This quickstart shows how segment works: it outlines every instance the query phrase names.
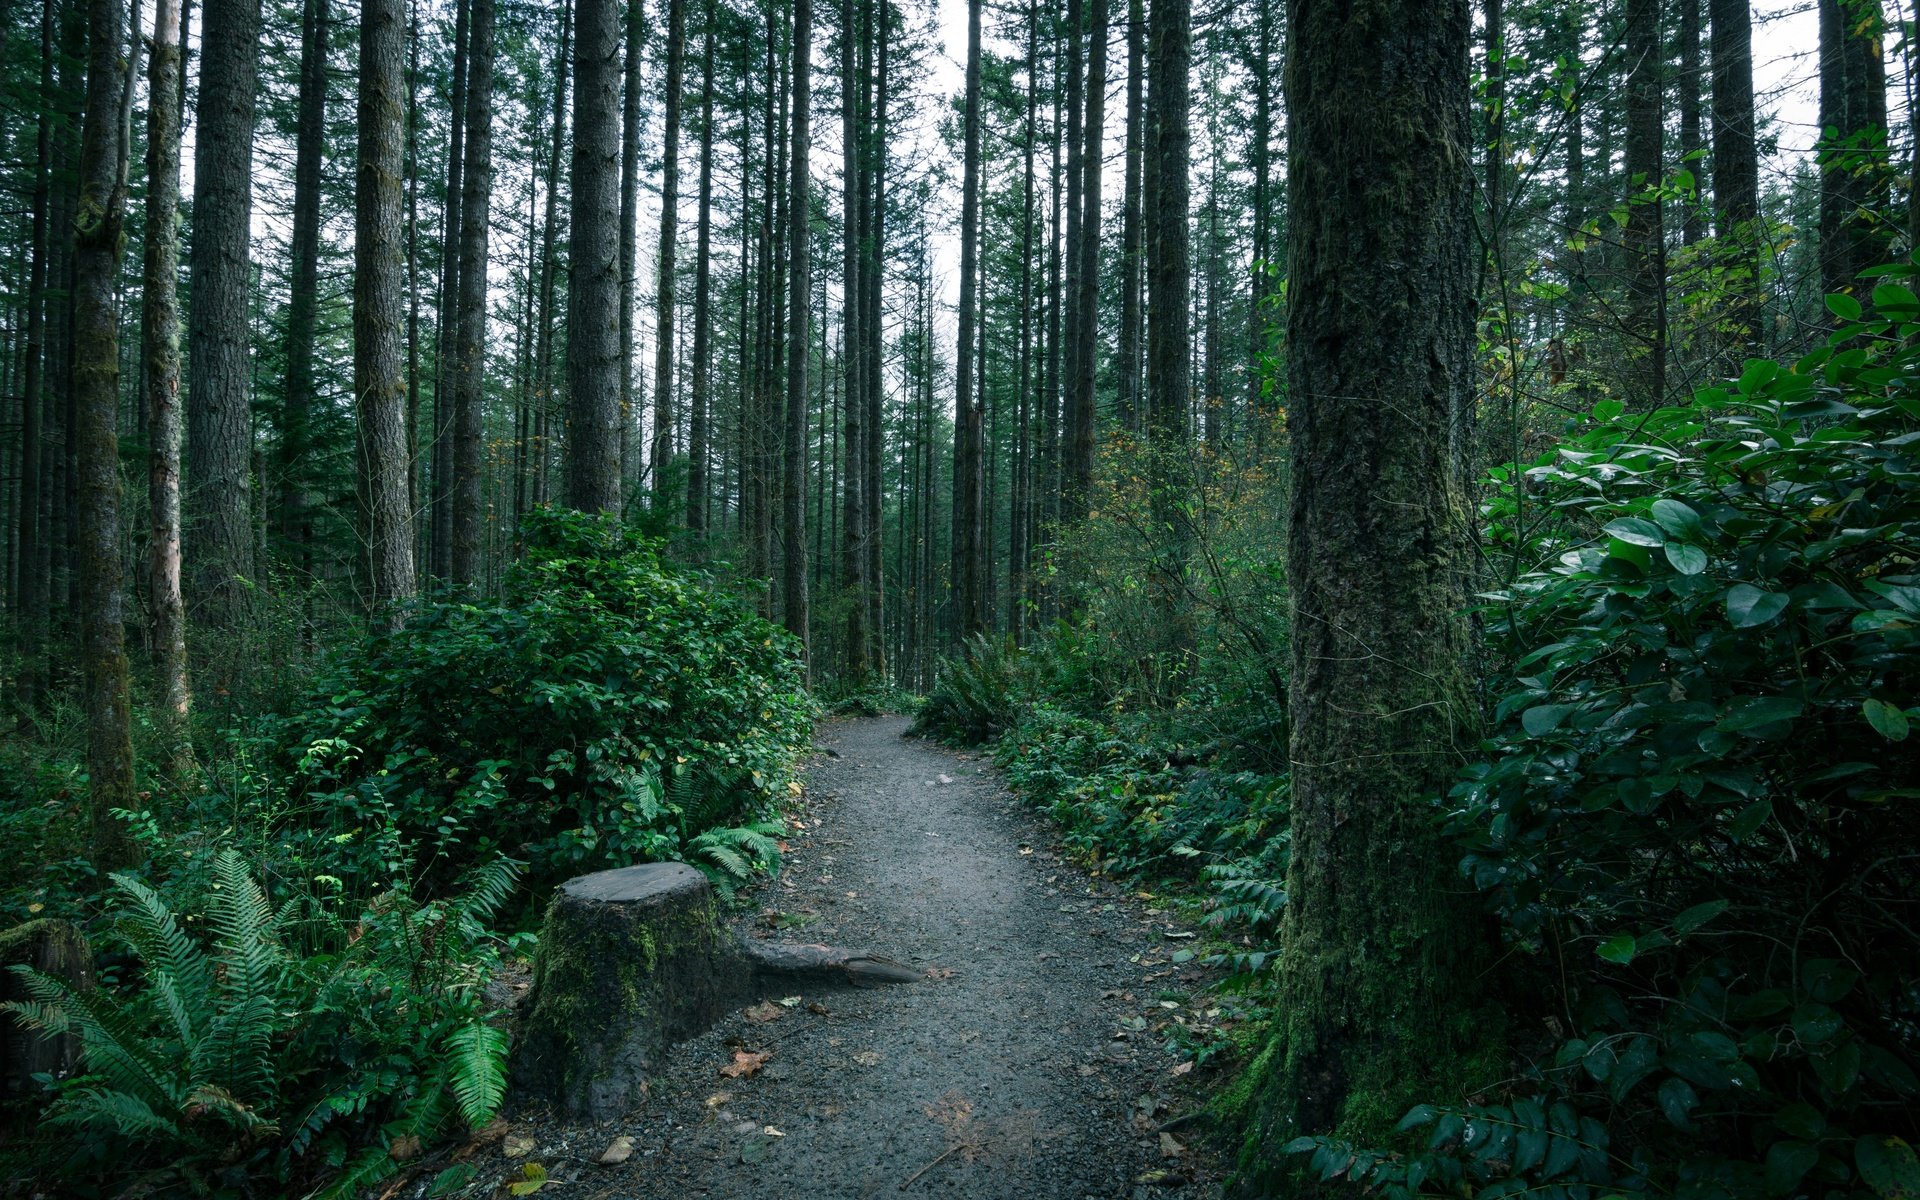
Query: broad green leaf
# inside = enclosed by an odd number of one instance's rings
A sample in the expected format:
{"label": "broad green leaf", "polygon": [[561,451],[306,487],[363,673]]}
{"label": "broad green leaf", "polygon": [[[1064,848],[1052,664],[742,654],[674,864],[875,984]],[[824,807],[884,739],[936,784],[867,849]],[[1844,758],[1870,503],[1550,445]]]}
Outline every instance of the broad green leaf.
{"label": "broad green leaf", "polygon": [[1742,698],[1729,705],[1716,724],[1716,728],[1724,732],[1739,732],[1795,718],[1803,711],[1804,703],[1799,697],[1775,695]]}
{"label": "broad green leaf", "polygon": [[1785,594],[1767,592],[1750,584],[1735,584],[1727,593],[1726,602],[1730,619],[1735,628],[1751,628],[1775,619],[1787,606],[1789,599]]}
{"label": "broad green leaf", "polygon": [[1920,1200],[1920,1160],[1911,1146],[1897,1136],[1870,1134],[1861,1137],[1856,1144],[1855,1159],[1861,1179],[1883,1200]]}
{"label": "broad green leaf", "polygon": [[1522,726],[1529,736],[1539,737],[1559,727],[1568,715],[1576,710],[1574,705],[1559,704],[1533,706],[1522,713]]}
{"label": "broad green leaf", "polygon": [[1641,518],[1625,517],[1610,522],[1603,527],[1604,532],[1631,544],[1649,547],[1659,547],[1667,540],[1660,526]]}
{"label": "broad green leaf", "polygon": [[[1782,1141],[1769,1147],[1765,1159],[1765,1178],[1769,1194],[1783,1195],[1793,1190],[1801,1180],[1818,1162],[1820,1157],[1818,1148],[1810,1144],[1797,1141]],[[1830,302],[1836,297],[1829,297]]]}
{"label": "broad green leaf", "polygon": [[1753,396],[1772,382],[1779,372],[1779,365],[1771,359],[1754,359],[1747,362],[1737,385],[1740,392],[1747,396]]}
{"label": "broad green leaf", "polygon": [[1696,576],[1701,574],[1707,569],[1708,561],[1706,553],[1698,547],[1686,542],[1668,541],[1664,547],[1664,552],[1668,561],[1679,574],[1686,576]]}
{"label": "broad green leaf", "polygon": [[1603,960],[1623,965],[1631,963],[1637,951],[1637,939],[1631,934],[1620,934],[1601,944],[1596,951]]}
{"label": "broad green leaf", "polygon": [[1701,528],[1701,519],[1699,513],[1689,505],[1681,501],[1664,497],[1654,501],[1651,510],[1653,518],[1666,533],[1675,537],[1688,538],[1696,536]]}
{"label": "broad green leaf", "polygon": [[1858,321],[1863,313],[1859,301],[1848,295],[1834,293],[1825,296],[1825,304],[1828,310],[1843,321]]}
{"label": "broad green leaf", "polygon": [[1698,1104],[1698,1097],[1693,1087],[1678,1076],[1665,1079],[1658,1090],[1658,1099],[1662,1112],[1673,1125],[1682,1129],[1690,1128],[1689,1114]]}
{"label": "broad green leaf", "polygon": [[1899,708],[1882,700],[1870,698],[1863,702],[1863,712],[1870,725],[1885,738],[1891,741],[1902,741],[1909,735],[1909,721],[1906,713]]}
{"label": "broad green leaf", "polygon": [[1693,931],[1727,910],[1730,905],[1727,900],[1719,899],[1694,905],[1675,916],[1671,923],[1674,933],[1685,934]]}

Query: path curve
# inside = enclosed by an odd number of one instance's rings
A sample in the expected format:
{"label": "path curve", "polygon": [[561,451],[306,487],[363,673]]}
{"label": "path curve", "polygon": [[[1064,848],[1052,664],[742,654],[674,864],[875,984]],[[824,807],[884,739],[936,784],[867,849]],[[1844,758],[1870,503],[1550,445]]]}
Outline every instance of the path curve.
{"label": "path curve", "polygon": [[[1199,969],[1172,962],[1186,932],[1173,918],[1056,856],[1045,824],[1005,790],[986,760],[904,737],[904,718],[826,722],[807,779],[806,829],[795,828],[782,878],[762,892],[752,935],[871,949],[921,969],[920,983],[874,990],[767,997],[766,1022],[738,1012],[705,1036],[677,1048],[643,1109],[607,1126],[543,1129],[538,1150],[567,1195],[646,1200],[963,1196],[989,1200],[1215,1196],[1215,1172],[1182,1130],[1163,1140],[1160,1127],[1198,1103],[1151,1028],[1169,1015],[1158,999],[1163,989],[1184,994],[1202,982]],[[755,1076],[733,1080],[719,1073],[739,1050],[771,1054]],[[621,1134],[633,1138],[634,1155],[617,1168],[593,1165],[601,1150]]]}

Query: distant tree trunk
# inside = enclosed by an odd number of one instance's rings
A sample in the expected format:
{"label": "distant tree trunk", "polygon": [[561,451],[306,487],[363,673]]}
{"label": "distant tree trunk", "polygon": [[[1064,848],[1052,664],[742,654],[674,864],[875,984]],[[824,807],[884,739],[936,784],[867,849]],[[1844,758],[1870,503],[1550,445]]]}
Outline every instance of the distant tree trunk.
{"label": "distant tree trunk", "polygon": [[31,711],[37,699],[45,666],[43,648],[50,617],[48,523],[43,519],[47,498],[44,471],[44,382],[47,357],[48,264],[50,249],[49,214],[51,183],[56,0],[43,0],[40,43],[41,59],[36,125],[36,145],[31,208],[31,239],[22,389],[22,458],[19,519],[20,602],[20,653],[19,688],[21,704]]}
{"label": "distant tree trunk", "polygon": [[1148,323],[1147,370],[1150,486],[1156,536],[1166,538],[1153,569],[1152,593],[1168,648],[1176,648],[1182,640],[1175,614],[1186,539],[1181,509],[1188,483],[1191,335],[1188,215],[1189,210],[1191,9],[1189,0],[1155,0],[1151,15],[1148,125],[1150,174],[1145,214]]}
{"label": "distant tree trunk", "polygon": [[956,386],[951,590],[955,639],[985,630],[982,593],[983,513],[982,411],[973,390],[980,206],[981,0],[968,0],[968,53],[963,125],[964,148]]}
{"label": "distant tree trunk", "polygon": [[789,214],[789,284],[783,487],[783,613],[785,626],[800,642],[803,659],[809,652],[809,599],[805,524],[807,393],[810,287],[809,268],[811,208],[809,170],[812,0],[793,0],[791,164]]}
{"label": "distant tree trunk", "polygon": [[310,572],[312,527],[308,489],[312,468],[312,415],[314,403],[314,356],[323,161],[326,135],[327,60],[330,23],[327,0],[305,0],[298,89],[292,224],[290,243],[284,402],[278,448],[278,532],[289,548],[291,564],[303,578]]}
{"label": "distant tree trunk", "polygon": [[709,395],[711,340],[711,240],[712,206],[714,49],[716,18],[714,0],[704,0],[704,32],[702,52],[702,101],[693,337],[691,356],[691,402],[687,510],[687,527],[697,534],[707,531],[709,429]]}
{"label": "distant tree trunk", "polygon": [[252,157],[258,68],[259,0],[207,0],[196,120],[195,179],[191,255],[190,357],[192,365],[188,402],[189,485],[186,547],[198,623],[212,633],[230,629],[240,614],[252,568],[249,305]]}
{"label": "distant tree trunk", "polygon": [[663,160],[656,305],[656,349],[653,427],[649,459],[656,505],[666,500],[666,472],[672,455],[674,420],[673,372],[676,284],[677,215],[679,192],[679,141],[682,103],[685,26],[685,0],[669,0],[663,141]]}
{"label": "distant tree trunk", "polygon": [[488,345],[488,258],[492,177],[493,80],[495,57],[495,0],[470,0],[465,156],[462,174],[459,285],[457,305],[454,390],[453,521],[450,578],[456,585],[471,586],[483,580],[484,564],[482,560],[486,357]]}
{"label": "distant tree trunk", "polygon": [[1716,214],[1715,233],[1736,257],[1735,294],[1729,314],[1739,355],[1759,351],[1759,239],[1753,225],[1758,215],[1758,159],[1756,150],[1750,0],[1709,0],[1712,122],[1712,180]]}
{"label": "distant tree trunk", "polygon": [[885,378],[883,373],[884,325],[881,295],[885,263],[887,116],[889,0],[876,0],[868,7],[878,31],[869,39],[877,65],[869,113],[865,174],[871,191],[865,202],[867,225],[864,241],[863,302],[866,308],[861,327],[864,339],[867,416],[865,422],[866,531],[868,625],[874,670],[884,676],[886,669],[884,606],[883,470]]}
{"label": "distant tree trunk", "polygon": [[1073,417],[1068,439],[1068,492],[1074,500],[1071,518],[1083,518],[1091,495],[1095,455],[1095,382],[1099,328],[1101,196],[1109,0],[1090,0],[1092,25],[1088,59],[1081,196],[1084,211],[1079,225],[1080,245],[1072,252],[1078,255],[1080,292],[1075,308],[1078,324],[1069,337],[1078,347],[1074,354],[1073,398],[1067,406]]}
{"label": "distant tree trunk", "polygon": [[637,260],[641,149],[644,122],[642,69],[646,44],[645,0],[629,0],[625,7],[623,112],[621,128],[619,262],[619,424],[622,472],[630,476],[646,465],[644,455],[631,462],[627,444],[640,408],[644,405],[644,393],[635,370],[638,353],[636,326],[639,281]]}
{"label": "distant tree trunk", "polygon": [[1065,109],[1064,150],[1066,158],[1063,283],[1064,291],[1057,297],[1062,309],[1062,369],[1058,440],[1054,450],[1057,520],[1068,526],[1085,514],[1085,499],[1076,493],[1078,480],[1072,453],[1073,432],[1076,428],[1081,356],[1092,351],[1081,342],[1082,258],[1080,225],[1085,213],[1082,191],[1085,181],[1086,141],[1082,133],[1085,99],[1084,83],[1086,25],[1084,0],[1067,0],[1064,29],[1065,75],[1063,92]]}
{"label": "distant tree trunk", "polygon": [[152,648],[161,691],[158,715],[171,764],[177,773],[189,764],[188,719],[191,706],[182,584],[180,455],[182,433],[180,340],[178,294],[179,254],[180,132],[181,0],[157,0],[150,66],[142,323],[142,360],[149,403],[149,497],[151,530],[148,569]]}
{"label": "distant tree trunk", "polygon": [[1819,122],[1823,131],[1818,157],[1821,175],[1819,238],[1822,290],[1828,294],[1865,292],[1859,273],[1884,261],[1890,244],[1879,217],[1890,201],[1889,188],[1885,65],[1883,55],[1884,14],[1879,0],[1820,0],[1820,77]]}
{"label": "distant tree trunk", "polygon": [[865,542],[866,538],[864,369],[866,361],[862,322],[865,312],[860,283],[864,271],[859,232],[864,228],[860,89],[856,69],[856,0],[842,0],[840,51],[842,110],[843,247],[842,282],[842,363],[845,382],[842,576],[848,597],[846,637],[846,677],[857,686],[871,671],[871,641],[868,618]]}
{"label": "distant tree trunk", "polygon": [[461,213],[468,80],[470,0],[456,0],[447,168],[441,243],[441,281],[435,337],[434,425],[431,441],[431,469],[430,574],[443,581],[451,576],[456,428],[456,370],[457,356]]}
{"label": "distant tree trunk", "polygon": [[1682,243],[1689,246],[1701,241],[1707,231],[1697,197],[1706,190],[1698,180],[1708,169],[1701,153],[1703,146],[1701,119],[1701,0],[1678,0],[1679,10],[1677,35],[1679,43],[1679,67],[1676,82],[1676,103],[1679,109],[1679,153],[1682,162],[1696,180],[1693,196],[1686,198],[1682,224]]}
{"label": "distant tree trunk", "polygon": [[126,203],[126,181],[120,170],[123,72],[131,69],[122,59],[124,6],[119,0],[90,0],[88,26],[90,46],[86,109],[79,173],[81,191],[75,228],[74,373],[79,532],[77,551],[91,816],[90,859],[102,871],[127,866],[138,856],[127,826],[112,811],[136,808],[127,658],[124,644],[125,596],[122,564],[118,459],[119,351],[115,299]]}
{"label": "distant tree trunk", "polygon": [[[1474,386],[1474,243],[1467,0],[1298,0],[1293,7],[1288,82],[1291,230],[1288,390],[1292,462],[1288,558],[1292,608],[1291,758],[1295,792],[1278,1010],[1269,1077],[1258,1086],[1254,1141],[1263,1138],[1271,1172],[1274,1147],[1300,1134],[1382,1138],[1412,1098],[1470,1094],[1461,1067],[1478,1023],[1471,1017],[1487,950],[1477,907],[1462,903],[1458,876],[1429,804],[1448,785],[1474,718],[1465,666],[1464,532],[1470,528],[1447,437],[1458,394]],[[1396,187],[1354,187],[1352,180],[1396,180]]]}
{"label": "distant tree trunk", "polygon": [[1665,298],[1665,252],[1662,204],[1657,191],[1663,181],[1664,63],[1661,48],[1659,0],[1625,0],[1624,44],[1627,64],[1625,157],[1627,218],[1624,239],[1630,277],[1626,334],[1633,341],[1628,361],[1639,360],[1630,397],[1638,405],[1649,407],[1663,403],[1666,391],[1667,324]]}
{"label": "distant tree trunk", "polygon": [[369,606],[375,609],[410,598],[416,591],[411,518],[410,459],[406,425],[407,363],[403,342],[407,332],[403,193],[407,83],[403,64],[407,38],[403,0],[362,0],[357,114],[358,158],[355,201],[354,364],[358,465],[356,477],[361,532],[367,554]]}
{"label": "distant tree trunk", "polygon": [[578,0],[576,7],[574,137],[568,291],[569,374],[568,503],[587,512],[618,512],[621,504],[620,422],[621,374],[617,320],[620,296],[617,263],[619,205],[617,169],[617,15],[614,0]]}
{"label": "distant tree trunk", "polygon": [[1014,638],[1021,640],[1028,627],[1030,614],[1026,605],[1032,555],[1032,455],[1034,293],[1033,260],[1036,208],[1035,156],[1037,147],[1039,7],[1036,0],[1027,0],[1026,101],[1022,149],[1024,161],[1022,196],[1018,386],[1014,456],[1014,484],[1010,525],[1008,608]]}
{"label": "distant tree trunk", "polygon": [[1271,404],[1262,385],[1268,376],[1265,361],[1275,317],[1269,308],[1276,289],[1278,251],[1274,245],[1273,194],[1273,57],[1276,38],[1274,15],[1276,0],[1257,0],[1256,35],[1252,72],[1254,90],[1254,124],[1250,135],[1253,181],[1251,201],[1253,274],[1249,310],[1248,410],[1256,415],[1255,445],[1264,448],[1271,417]]}
{"label": "distant tree trunk", "polygon": [[573,4],[563,0],[553,108],[553,136],[546,165],[538,321],[535,355],[536,399],[534,418],[534,467],[533,498],[535,504],[547,502],[551,441],[549,431],[554,415],[554,357],[557,261],[558,195],[567,118],[568,69],[571,63]]}
{"label": "distant tree trunk", "polygon": [[[1144,0],[1128,0],[1126,120],[1122,234],[1121,298],[1117,361],[1119,417],[1123,428],[1136,432],[1141,428],[1141,374],[1142,200],[1141,189],[1143,168],[1145,11]],[[1258,208],[1266,178],[1257,171],[1263,167],[1269,152],[1258,130],[1252,138],[1251,152],[1256,162],[1255,200],[1256,246],[1260,229]]]}

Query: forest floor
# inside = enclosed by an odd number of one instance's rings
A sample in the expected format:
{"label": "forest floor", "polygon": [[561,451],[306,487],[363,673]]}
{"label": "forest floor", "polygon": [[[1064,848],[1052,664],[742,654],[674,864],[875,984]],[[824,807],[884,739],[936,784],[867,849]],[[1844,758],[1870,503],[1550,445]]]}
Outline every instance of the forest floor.
{"label": "forest floor", "polygon": [[[474,1149],[475,1184],[491,1192],[538,1161],[548,1181],[539,1194],[627,1200],[769,1197],[828,1200],[904,1195],[1016,1200],[1215,1196],[1220,1167],[1182,1118],[1196,1112],[1202,1096],[1154,1031],[1170,1014],[1158,997],[1196,993],[1211,973],[1174,955],[1195,942],[1168,909],[1088,874],[1054,850],[1048,825],[1009,793],[985,759],[904,737],[905,719],[888,717],[823,723],[800,811],[780,878],[761,891],[747,934],[877,951],[921,971],[919,982],[893,987],[768,997],[675,1051],[642,1109],[615,1123],[570,1126],[518,1115],[497,1144]],[[625,1137],[632,1153],[616,1166],[598,1161]]]}

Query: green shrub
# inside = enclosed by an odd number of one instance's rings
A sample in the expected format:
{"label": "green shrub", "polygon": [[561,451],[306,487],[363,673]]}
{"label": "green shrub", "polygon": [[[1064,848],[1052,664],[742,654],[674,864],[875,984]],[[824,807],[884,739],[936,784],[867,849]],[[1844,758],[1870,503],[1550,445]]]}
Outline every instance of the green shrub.
{"label": "green shrub", "polygon": [[941,660],[933,687],[925,699],[910,730],[914,735],[934,737],[961,745],[979,745],[991,740],[1007,727],[1015,716],[1017,703],[1015,671],[1020,656],[1011,643],[976,634],[967,639],[960,652]]}
{"label": "green shrub", "polygon": [[1490,513],[1496,546],[1544,560],[1489,597],[1487,633],[1504,661],[1494,733],[1452,797],[1451,827],[1465,848],[1464,870],[1497,909],[1512,951],[1505,971],[1537,1033],[1519,1049],[1531,1064],[1501,1095],[1414,1110],[1403,1128],[1423,1130],[1429,1153],[1383,1155],[1312,1138],[1294,1144],[1323,1176],[1341,1173],[1384,1194],[1597,1196],[1626,1191],[1685,1197],[1915,1195],[1920,1166],[1905,1141],[1920,1131],[1920,943],[1913,902],[1920,889],[1920,740],[1909,736],[1920,672],[1920,302],[1904,285],[1882,284],[1871,321],[1845,296],[1831,301],[1848,328],[1791,368],[1753,360],[1734,387],[1705,390],[1689,405],[1630,415],[1611,405],[1577,439],[1523,471],[1500,471]]}
{"label": "green shrub", "polygon": [[373,633],[324,676],[309,703],[258,732],[276,751],[287,799],[274,820],[312,871],[335,874],[357,892],[374,882],[413,875],[432,888],[500,852],[528,861],[541,881],[605,865],[687,856],[690,843],[710,829],[759,821],[787,787],[795,755],[809,744],[812,714],[792,640],[699,574],[663,561],[656,545],[607,521],[543,510],[527,525],[525,554],[506,574],[498,601],[439,600],[422,604],[398,627]]}
{"label": "green shrub", "polygon": [[130,980],[84,992],[23,968],[32,1001],[6,1006],[33,1028],[78,1034],[84,1050],[78,1075],[56,1082],[30,1167],[72,1189],[120,1191],[132,1181],[150,1193],[198,1194],[251,1177],[324,1186],[325,1194],[344,1195],[396,1168],[389,1147],[396,1137],[425,1138],[458,1121],[475,1128],[493,1118],[504,1095],[507,1040],[481,996],[498,954],[484,923],[506,899],[518,871],[501,859],[473,874],[457,899],[420,905],[395,892],[382,895],[351,921],[309,896],[274,905],[238,854],[218,854],[208,878],[203,916],[182,916],[155,890],[131,875],[114,875],[120,930],[139,968]]}

